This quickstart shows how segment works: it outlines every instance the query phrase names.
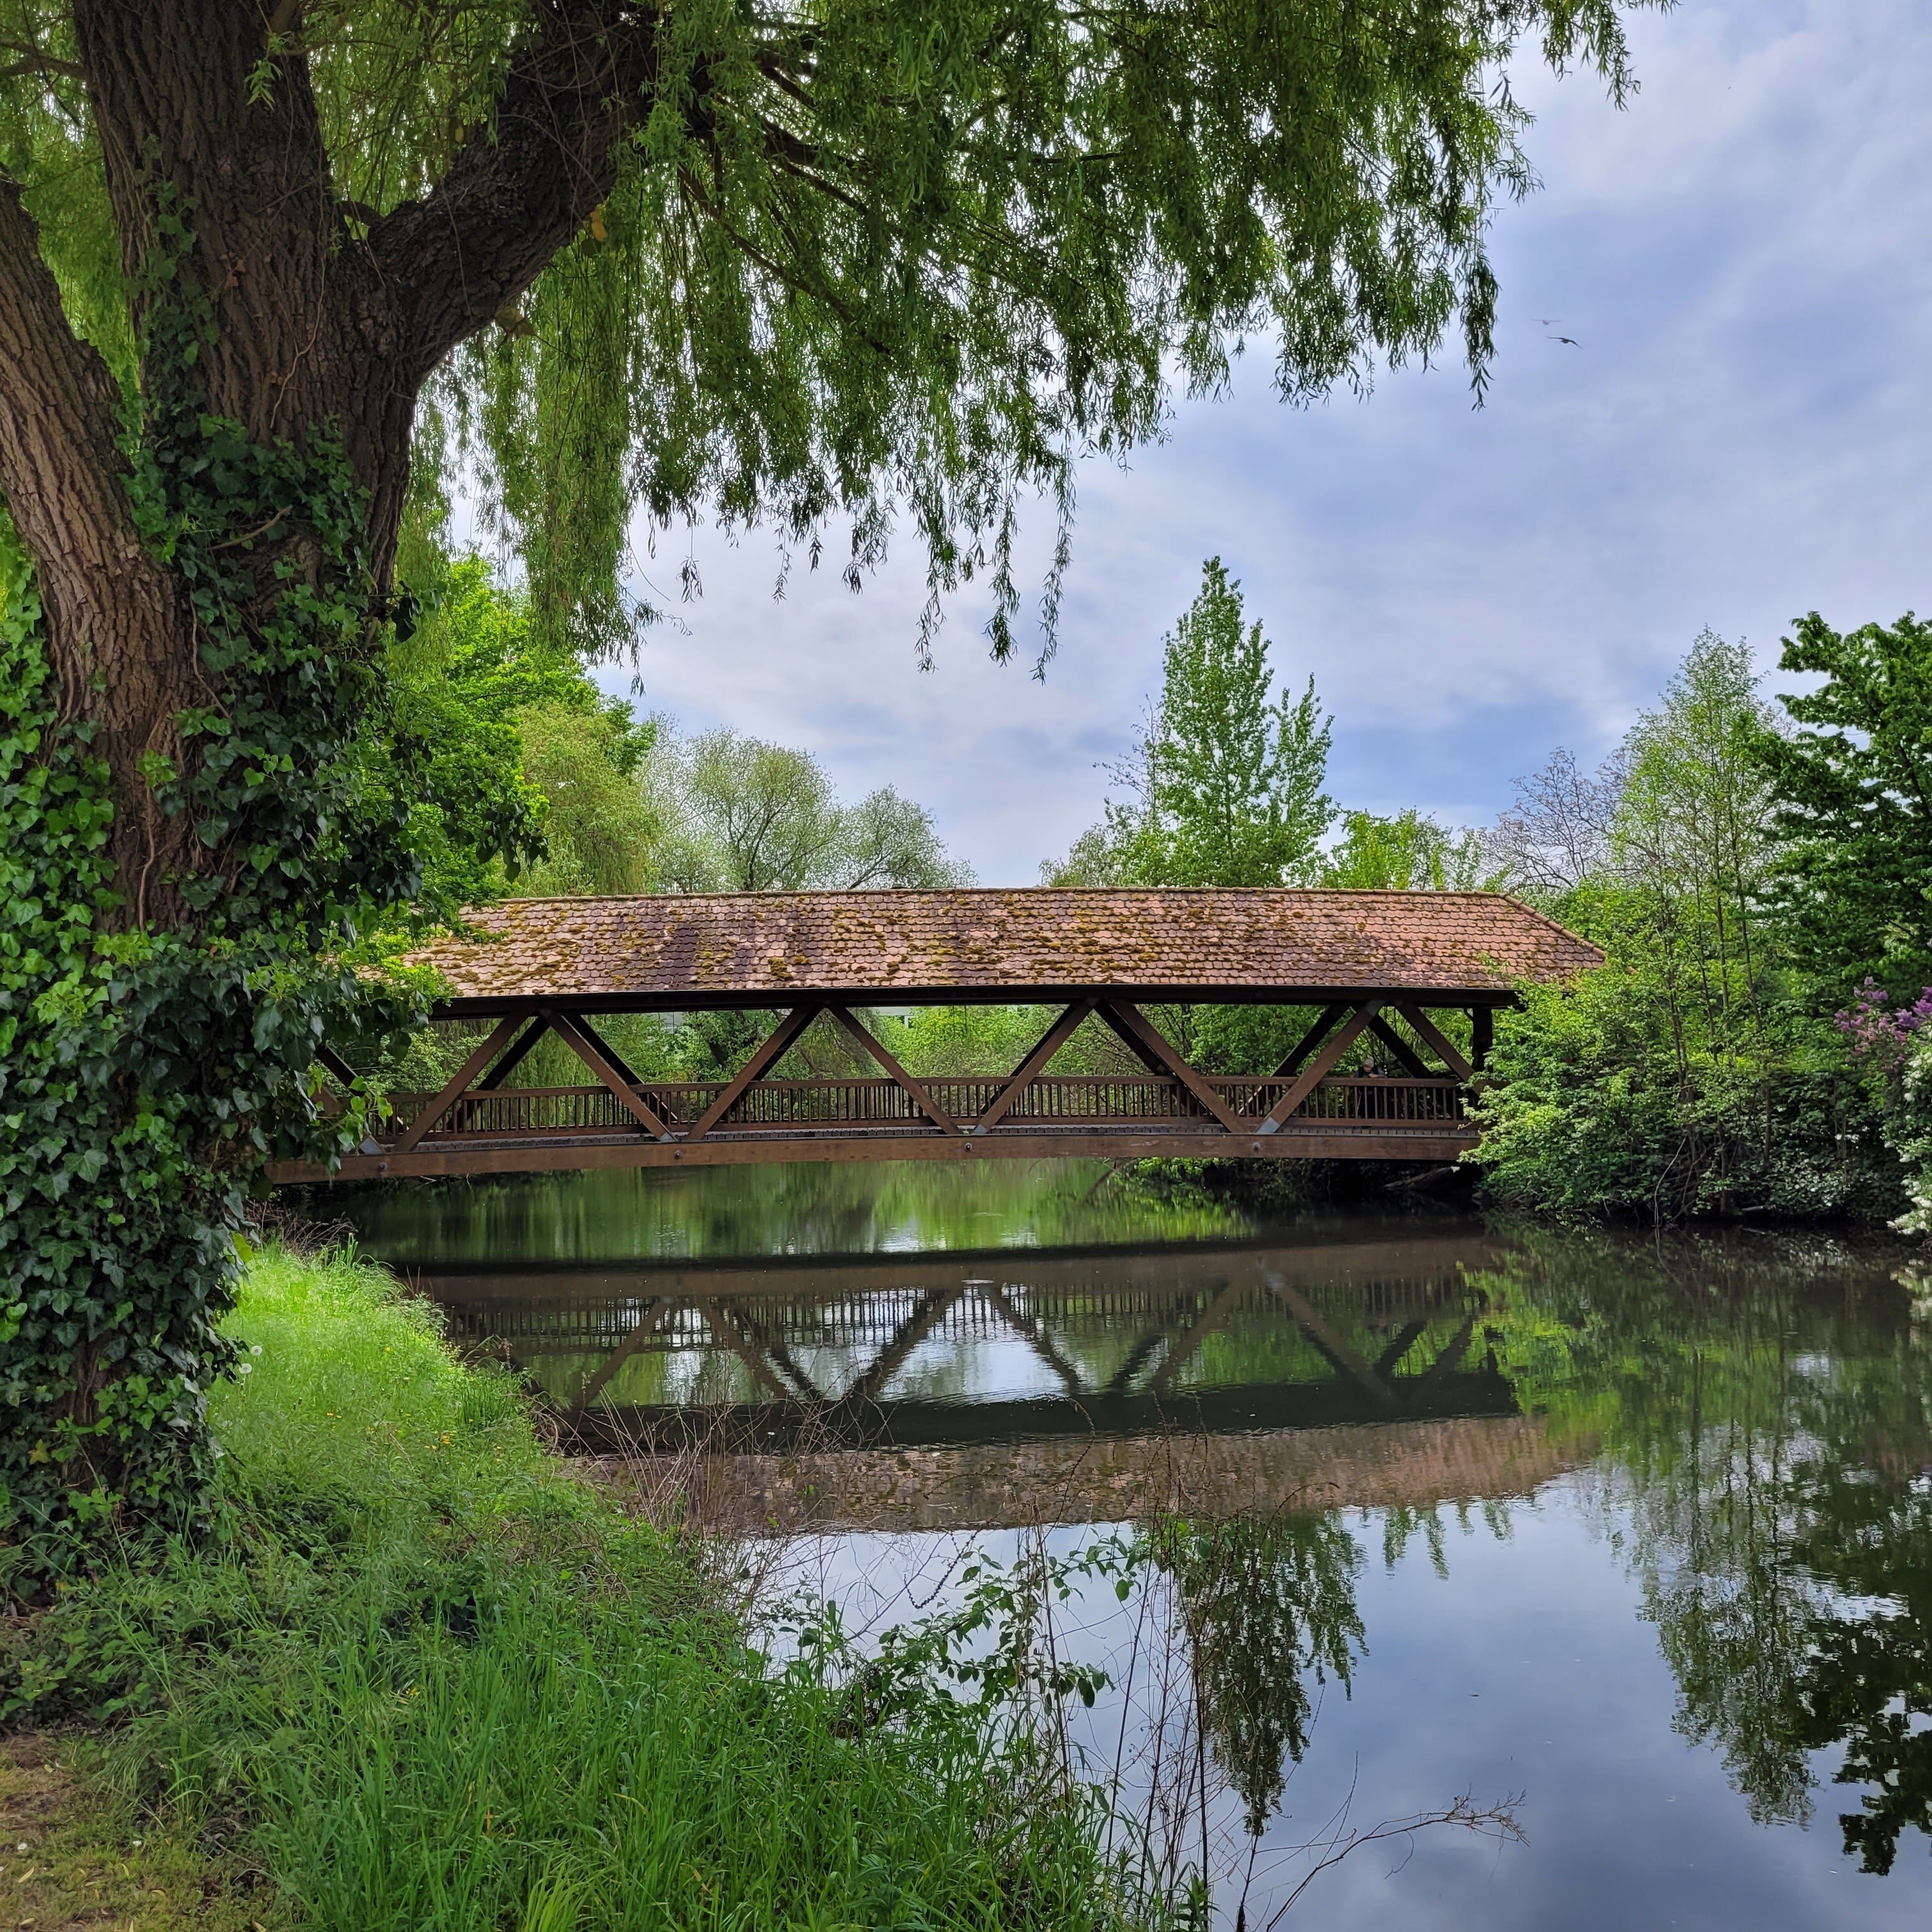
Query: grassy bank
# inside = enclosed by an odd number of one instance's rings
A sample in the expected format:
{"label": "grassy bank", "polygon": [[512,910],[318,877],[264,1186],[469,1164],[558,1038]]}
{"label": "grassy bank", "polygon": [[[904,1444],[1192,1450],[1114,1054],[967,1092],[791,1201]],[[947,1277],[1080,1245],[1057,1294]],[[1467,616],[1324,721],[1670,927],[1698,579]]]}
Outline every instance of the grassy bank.
{"label": "grassy bank", "polygon": [[236,1326],[250,1348],[247,1373],[217,1399],[230,1522],[218,1545],[130,1554],[13,1636],[4,1689],[12,1722],[81,1721],[91,1788],[112,1797],[130,1834],[145,1817],[256,1868],[304,1923],[359,1932],[682,1927],[1092,1927],[1139,1922],[1144,1910],[1126,1875],[1099,1855],[1093,1808],[1060,1788],[1053,1753],[1023,1721],[934,1690],[892,1724],[862,1723],[837,1669],[772,1670],[718,1606],[693,1548],[625,1515],[544,1454],[512,1381],[451,1355],[429,1315],[367,1266],[267,1255],[254,1264]]}

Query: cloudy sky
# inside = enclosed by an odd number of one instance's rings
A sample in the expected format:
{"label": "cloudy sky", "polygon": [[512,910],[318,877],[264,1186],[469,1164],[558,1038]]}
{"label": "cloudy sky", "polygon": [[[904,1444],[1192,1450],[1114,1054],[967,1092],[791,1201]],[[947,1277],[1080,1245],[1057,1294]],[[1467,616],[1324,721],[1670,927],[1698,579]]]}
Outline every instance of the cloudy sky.
{"label": "cloudy sky", "polygon": [[[929,674],[914,661],[920,567],[911,546],[856,598],[826,570],[772,600],[776,555],[763,541],[694,535],[704,592],[644,652],[644,703],[696,726],[722,722],[814,750],[852,794],[887,783],[931,806],[949,842],[988,884],[1024,883],[1096,815],[1102,761],[1123,750],[1157,676],[1161,639],[1214,552],[1228,562],[1291,677],[1313,676],[1336,721],[1331,788],[1344,804],[1486,821],[1555,745],[1597,755],[1618,737],[1702,627],[1749,638],[1768,667],[1792,618],[1815,607],[1842,628],[1932,604],[1932,10],[1913,0],[1692,0],[1633,29],[1641,92],[1618,114],[1593,80],[1522,74],[1541,192],[1498,214],[1493,245],[1504,298],[1494,382],[1480,412],[1456,364],[1380,379],[1372,395],[1293,411],[1274,399],[1264,356],[1252,356],[1226,399],[1179,407],[1165,444],[1084,474],[1060,648],[1045,683],[986,661],[980,599],[952,607]],[[661,538],[654,580],[676,581]],[[1033,518],[1036,560],[1052,531]]]}

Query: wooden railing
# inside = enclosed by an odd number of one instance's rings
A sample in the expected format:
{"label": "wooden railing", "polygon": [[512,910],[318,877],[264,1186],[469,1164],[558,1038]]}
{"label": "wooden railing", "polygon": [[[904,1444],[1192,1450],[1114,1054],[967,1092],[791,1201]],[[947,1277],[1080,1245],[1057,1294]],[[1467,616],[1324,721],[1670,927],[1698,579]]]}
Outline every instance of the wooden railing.
{"label": "wooden railing", "polygon": [[[905,1090],[889,1078],[761,1081],[747,1090],[713,1130],[842,1131],[932,1126]],[[1044,1076],[1030,1082],[992,1131],[995,1135],[1029,1127],[1211,1122],[1212,1117],[1178,1080],[1148,1077]],[[511,1138],[638,1131],[632,1117],[606,1088],[589,1087],[501,1088],[460,1096],[427,1138],[438,1142],[479,1136]],[[1333,1076],[1322,1080],[1288,1120],[1397,1126],[1453,1126],[1462,1120],[1463,1087],[1454,1079]],[[673,1126],[689,1127],[723,1090],[720,1082],[644,1082],[637,1090]],[[924,1083],[934,1103],[962,1125],[970,1125],[1004,1088],[1001,1079],[937,1078]],[[1220,1076],[1208,1083],[1234,1114],[1258,1121],[1279,1102],[1290,1083],[1276,1079]],[[404,1094],[392,1096],[398,1120],[412,1120],[430,1096]]]}

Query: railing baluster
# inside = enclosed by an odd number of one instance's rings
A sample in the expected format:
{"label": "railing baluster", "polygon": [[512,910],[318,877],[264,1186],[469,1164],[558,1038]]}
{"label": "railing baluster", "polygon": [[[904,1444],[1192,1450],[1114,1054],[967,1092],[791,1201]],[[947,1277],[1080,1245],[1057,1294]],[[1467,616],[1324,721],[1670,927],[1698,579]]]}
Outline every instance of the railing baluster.
{"label": "railing baluster", "polygon": [[[1019,1127],[1203,1120],[1205,1111],[1178,1081],[1163,1077],[1041,1075],[1016,1098],[995,1135]],[[924,1122],[904,1090],[890,1079],[861,1078],[758,1082],[742,1094],[718,1129],[896,1128]],[[629,1125],[616,1096],[602,1086],[549,1088],[506,1088],[460,1095],[428,1138],[440,1143],[471,1136],[543,1135],[616,1130]],[[1304,1099],[1294,1118],[1304,1121],[1419,1127],[1462,1122],[1465,1090],[1456,1081],[1335,1074],[1324,1078]],[[724,1087],[723,1082],[645,1083],[641,1090],[664,1118],[685,1126],[706,1111]],[[1278,1102],[1288,1083],[1273,1078],[1216,1076],[1210,1088],[1235,1115],[1262,1118]],[[952,1076],[929,1083],[936,1100],[956,1118],[970,1119],[990,1106],[1003,1088],[997,1080]],[[400,1119],[428,1103],[424,1096],[400,1094],[392,1096]]]}

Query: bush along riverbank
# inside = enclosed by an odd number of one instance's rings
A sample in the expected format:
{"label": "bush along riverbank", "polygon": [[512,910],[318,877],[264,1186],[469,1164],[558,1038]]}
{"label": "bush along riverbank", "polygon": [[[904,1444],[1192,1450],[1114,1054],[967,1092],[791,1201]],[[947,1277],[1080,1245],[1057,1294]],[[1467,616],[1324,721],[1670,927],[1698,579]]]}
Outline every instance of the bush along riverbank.
{"label": "bush along riverbank", "polygon": [[65,1738],[96,1816],[110,1814],[125,1845],[155,1830],[266,1882],[256,1918],[366,1932],[724,1925],[1092,1928],[1160,1924],[1173,1916],[1128,1863],[1103,1855],[1104,1802],[1070,1777],[1054,1729],[1052,1700],[1080,1686],[1010,1678],[1005,1690],[900,1671],[883,1706],[830,1624],[781,1668],[748,1642],[697,1545],[627,1515],[544,1451],[514,1378],[452,1355],[430,1311],[365,1264],[267,1253],[254,1259],[232,1329],[248,1349],[240,1376],[217,1390],[212,1421],[224,1452],[220,1531],[208,1541],[126,1549],[8,1627],[0,1692],[7,1726]]}

